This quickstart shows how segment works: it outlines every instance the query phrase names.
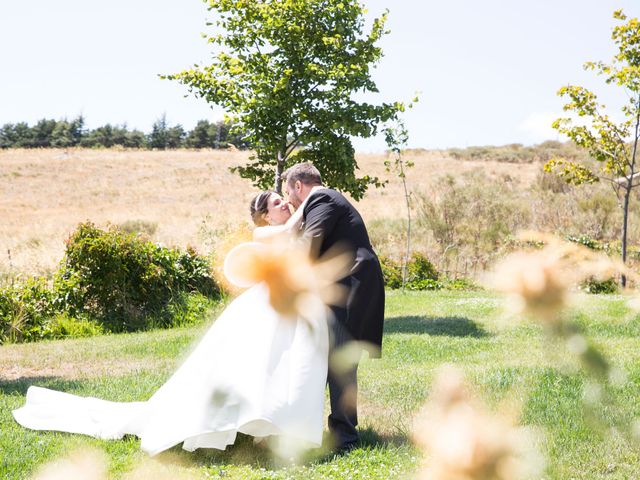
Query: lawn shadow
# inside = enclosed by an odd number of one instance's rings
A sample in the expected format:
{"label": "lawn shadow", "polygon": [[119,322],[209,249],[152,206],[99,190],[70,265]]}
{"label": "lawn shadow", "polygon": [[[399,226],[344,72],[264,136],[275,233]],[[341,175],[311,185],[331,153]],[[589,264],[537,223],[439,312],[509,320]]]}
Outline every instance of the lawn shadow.
{"label": "lawn shadow", "polygon": [[[225,469],[230,466],[244,466],[258,468],[263,468],[270,471],[277,471],[292,465],[291,459],[278,458],[269,447],[267,441],[256,444],[253,436],[238,433],[235,442],[224,450],[219,450],[212,448],[200,448],[191,453],[182,449],[182,443],[160,454],[156,457],[159,462],[170,464],[187,464],[199,467],[212,468],[219,468],[219,476],[225,476]],[[303,453],[296,463],[298,465],[309,465],[328,452],[321,449],[314,449]]]}
{"label": "lawn shadow", "polygon": [[[409,444],[410,441],[407,435],[402,433],[390,434],[381,434],[369,427],[364,429],[358,429],[360,438],[356,446],[355,450],[361,449],[366,450],[384,448],[391,446],[396,447]],[[328,463],[336,460],[336,455],[329,446],[324,447],[312,452],[305,463],[308,464]],[[329,438],[325,438],[325,444],[330,444],[326,440]],[[345,453],[344,456],[350,453]]]}
{"label": "lawn shadow", "polygon": [[[262,444],[256,445],[250,435],[238,434],[235,443],[223,451],[215,449],[198,449],[194,452],[188,452],[182,449],[181,444],[176,446],[165,452],[159,454],[156,458],[161,462],[171,464],[175,463],[180,464],[189,463],[201,467],[217,467],[220,471],[220,475],[225,476],[225,466],[246,466],[264,468],[271,471],[277,471],[292,465],[287,459],[278,459],[266,445]],[[356,449],[369,449],[405,445],[410,442],[407,436],[402,434],[380,434],[371,428],[359,429],[360,439]],[[295,464],[300,465],[307,465],[322,463],[328,463],[336,460],[336,455],[329,446],[328,437],[328,432],[325,432],[325,440],[322,447],[310,450],[303,454]]]}
{"label": "lawn shadow", "polygon": [[[217,465],[223,470],[225,465],[235,465],[260,466],[270,469],[277,469],[278,466],[268,448],[254,443],[254,437],[247,435],[238,433],[235,442],[224,450],[219,450],[211,448],[200,448],[191,453],[182,449],[182,443],[167,451],[185,457],[192,462],[200,466],[204,466],[209,467]],[[159,458],[162,460],[162,453]]]}
{"label": "lawn shadow", "polygon": [[371,427],[365,429],[359,430],[360,438],[359,446],[364,448],[371,447],[380,447],[395,446],[395,447],[408,444],[410,441],[407,435],[399,432],[394,434],[381,434],[377,432]]}
{"label": "lawn shadow", "polygon": [[466,337],[482,338],[492,335],[483,328],[483,327],[467,317],[452,316],[444,317],[416,316],[403,316],[385,319],[384,328],[385,333],[402,333],[425,334],[437,336]]}
{"label": "lawn shadow", "polygon": [[81,380],[70,380],[62,377],[50,376],[28,376],[26,377],[20,377],[16,379],[8,380],[0,380],[0,393],[7,395],[19,394],[24,396],[30,386],[36,386],[43,387],[64,392],[73,390],[81,385]]}

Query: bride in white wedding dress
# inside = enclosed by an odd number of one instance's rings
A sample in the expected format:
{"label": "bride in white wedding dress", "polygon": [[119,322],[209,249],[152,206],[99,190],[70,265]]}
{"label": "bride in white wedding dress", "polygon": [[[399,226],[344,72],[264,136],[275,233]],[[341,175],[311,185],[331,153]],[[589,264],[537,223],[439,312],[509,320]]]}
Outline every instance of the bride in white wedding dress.
{"label": "bride in white wedding dress", "polygon": [[[145,402],[115,402],[89,397],[82,397],[35,386],[28,388],[25,406],[12,412],[16,421],[25,427],[37,430],[51,430],[84,434],[103,439],[118,439],[129,433],[141,438],[141,448],[152,456],[182,442],[185,450],[193,451],[198,448],[223,449],[234,442],[238,432],[258,437],[275,435],[292,440],[298,445],[319,446],[322,440],[324,395],[327,373],[328,339],[326,314],[318,313],[311,318],[286,319],[270,305],[268,286],[264,282],[251,287],[230,303],[179,369]],[[251,213],[258,226],[253,238],[260,239],[286,233],[299,219],[291,216],[288,206],[277,193],[263,192],[252,201]],[[241,246],[235,250],[235,255],[243,254]]]}

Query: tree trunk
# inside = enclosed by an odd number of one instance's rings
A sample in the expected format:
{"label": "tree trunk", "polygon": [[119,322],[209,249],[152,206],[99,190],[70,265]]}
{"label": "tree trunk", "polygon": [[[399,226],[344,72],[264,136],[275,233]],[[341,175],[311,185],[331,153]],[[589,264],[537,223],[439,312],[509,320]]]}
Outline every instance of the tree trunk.
{"label": "tree trunk", "polygon": [[[634,174],[639,135],[640,123],[640,95],[638,95],[636,106],[636,112],[635,135],[633,144],[633,148],[631,160],[631,171],[626,186],[625,191],[623,217],[622,242],[622,261],[626,265],[627,249],[628,217],[629,202],[633,186]],[[626,277],[623,273],[621,277],[621,285],[626,288]]]}
{"label": "tree trunk", "polygon": [[278,151],[277,156],[277,162],[275,174],[275,180],[274,189],[276,193],[282,195],[282,175],[284,171],[285,160],[282,151]]}
{"label": "tree trunk", "polygon": [[407,226],[407,239],[406,250],[402,272],[403,276],[402,283],[403,292],[407,282],[407,273],[408,265],[411,253],[411,220],[410,199],[407,187],[402,161],[400,161],[401,176],[403,184],[404,189],[407,212],[408,223]]}
{"label": "tree trunk", "polygon": [[[623,216],[622,239],[622,260],[623,264],[626,264],[627,254],[627,246],[628,226],[628,222],[629,204],[631,192],[632,190],[631,185],[631,181],[629,181],[626,186],[624,195]],[[623,274],[621,277],[621,284],[623,288],[626,287],[626,275]]]}

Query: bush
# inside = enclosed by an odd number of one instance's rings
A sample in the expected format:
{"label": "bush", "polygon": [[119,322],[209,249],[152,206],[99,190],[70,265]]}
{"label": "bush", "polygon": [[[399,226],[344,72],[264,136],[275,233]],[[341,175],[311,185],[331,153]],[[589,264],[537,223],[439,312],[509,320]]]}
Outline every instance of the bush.
{"label": "bush", "polygon": [[392,289],[397,289],[402,287],[402,271],[400,265],[391,258],[381,256],[379,259],[380,260],[385,286]]}
{"label": "bush", "polygon": [[66,313],[57,313],[46,325],[43,331],[42,338],[48,338],[57,339],[70,337],[75,338],[89,337],[105,333],[103,328],[98,324],[90,320],[82,318],[75,318],[70,316]]}
{"label": "bush", "polygon": [[443,288],[450,290],[467,291],[477,290],[481,290],[483,288],[469,279],[461,278],[457,278],[459,279],[445,281],[443,284]]}
{"label": "bush", "polygon": [[[418,252],[414,252],[407,266],[407,279],[406,288],[413,291],[446,289],[455,290],[477,290],[481,288],[468,279],[461,278],[454,280],[440,280],[440,275],[430,260],[423,254]],[[402,288],[402,269],[400,264],[389,257],[380,256],[380,260],[386,288],[397,289]]]}
{"label": "bush", "polygon": [[117,332],[143,329],[150,325],[162,327],[173,325],[172,307],[184,301],[184,292],[198,292],[210,298],[216,298],[220,291],[211,276],[208,262],[190,249],[184,252],[160,246],[140,239],[113,226],[104,232],[90,223],[80,225],[67,241],[65,256],[62,266],[56,277],[55,287],[59,300],[74,317],[86,315],[95,319],[107,330]]}
{"label": "bush", "polygon": [[43,331],[47,321],[55,312],[53,296],[44,279],[36,278],[0,290],[0,344],[7,342],[33,341],[44,337]]}
{"label": "bush", "polygon": [[214,301],[210,298],[199,293],[182,293],[176,301],[172,302],[168,307],[168,311],[171,323],[170,327],[178,327],[191,325],[195,324],[204,317],[208,309],[214,307]]}
{"label": "bush", "polygon": [[596,280],[595,278],[591,278],[581,284],[580,287],[583,290],[588,293],[595,294],[613,294],[618,292],[618,284],[615,278],[611,278],[603,281]]}
{"label": "bush", "polygon": [[208,261],[189,248],[185,251],[166,248],[141,239],[114,226],[104,232],[88,222],[80,225],[67,241],[65,257],[50,289],[45,278],[35,278],[0,290],[0,343],[31,341],[45,338],[84,337],[111,331],[116,332],[191,324],[202,318],[221,293],[212,277]]}
{"label": "bush", "polygon": [[418,281],[426,279],[434,280],[438,280],[439,275],[435,267],[429,259],[424,255],[418,252],[413,252],[407,266],[407,281],[410,282]]}

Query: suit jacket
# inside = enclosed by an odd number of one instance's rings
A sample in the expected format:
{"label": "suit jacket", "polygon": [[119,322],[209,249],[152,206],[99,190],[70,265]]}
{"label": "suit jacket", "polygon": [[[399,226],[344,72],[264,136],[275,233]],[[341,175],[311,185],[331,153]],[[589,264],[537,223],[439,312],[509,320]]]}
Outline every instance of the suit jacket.
{"label": "suit jacket", "polygon": [[359,213],[340,192],[329,189],[322,189],[312,194],[303,209],[302,237],[311,243],[312,255],[318,258],[334,246],[347,249],[353,253],[354,260],[349,275],[339,282],[347,287],[348,293],[346,305],[332,308],[337,321],[344,325],[355,340],[369,342],[376,347],[369,355],[379,356],[382,339],[385,297],[383,276],[379,261],[371,245],[367,230]]}

